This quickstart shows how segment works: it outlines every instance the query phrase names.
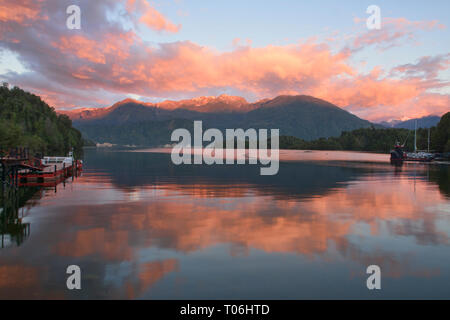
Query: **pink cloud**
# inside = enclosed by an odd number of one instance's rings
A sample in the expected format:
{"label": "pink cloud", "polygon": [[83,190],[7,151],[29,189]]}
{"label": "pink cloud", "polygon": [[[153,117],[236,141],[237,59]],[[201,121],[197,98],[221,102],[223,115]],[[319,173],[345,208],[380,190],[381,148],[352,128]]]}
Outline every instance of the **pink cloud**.
{"label": "pink cloud", "polygon": [[142,12],[142,14],[137,22],[144,24],[149,28],[158,31],[164,31],[172,33],[177,33],[181,29],[181,25],[176,25],[170,21],[163,15],[149,4],[146,0],[127,0],[127,10],[131,16],[136,12]]}
{"label": "pink cloud", "polygon": [[[450,95],[431,93],[423,93],[404,101],[396,105],[380,105],[369,108],[355,110],[349,109],[355,112],[362,117],[376,121],[382,121],[391,118],[399,119],[403,120],[422,117],[430,115],[438,115],[440,116],[450,111]],[[391,116],[388,118],[385,116],[387,115]]]}
{"label": "pink cloud", "polygon": [[133,42],[134,33],[129,32],[126,34],[121,34],[117,35],[111,34],[105,34],[101,41],[90,39],[82,35],[64,36],[59,39],[59,41],[52,42],[52,46],[58,48],[63,53],[69,56],[72,55],[85,60],[98,64],[104,64],[107,62],[107,58],[114,58],[114,60],[129,58],[129,53],[126,46],[129,45]]}
{"label": "pink cloud", "polygon": [[423,77],[428,79],[437,77],[439,72],[446,70],[450,67],[450,53],[447,54],[439,55],[433,57],[429,56],[422,57],[416,64],[407,64],[401,65],[393,69],[392,72],[394,74],[402,73],[408,76]]}
{"label": "pink cloud", "polygon": [[[269,45],[264,47],[236,46],[231,50],[223,52],[187,41],[151,45],[142,40],[135,32],[125,28],[119,23],[111,24],[105,12],[113,11],[117,3],[113,1],[81,1],[84,11],[83,31],[68,34],[52,21],[37,19],[33,25],[18,25],[12,29],[9,22],[0,20],[0,45],[18,54],[21,60],[31,72],[23,74],[9,74],[2,77],[13,84],[22,85],[43,95],[50,103],[59,108],[78,106],[88,106],[113,103],[129,93],[145,97],[169,97],[173,98],[229,92],[250,96],[255,99],[273,97],[280,94],[309,94],[329,101],[370,119],[379,119],[382,110],[386,110],[384,116],[397,117],[404,114],[419,113],[419,106],[426,113],[439,113],[448,110],[448,95],[433,95],[428,90],[447,87],[448,83],[439,79],[438,74],[449,67],[449,54],[424,57],[414,64],[404,64],[389,71],[377,66],[367,74],[361,73],[352,61],[356,53],[354,49],[366,44],[388,45],[411,36],[415,30],[433,30],[439,27],[439,22],[411,22],[403,18],[387,20],[386,31],[352,40],[352,45],[338,52],[327,44],[314,39],[287,45]],[[142,0],[121,1],[133,21],[146,20],[154,30],[175,31],[173,25],[164,18],[154,13],[154,8]],[[35,16],[52,16],[61,9],[58,1],[46,1],[45,7]],[[8,1],[8,7],[13,7],[13,1]]]}
{"label": "pink cloud", "polygon": [[0,0],[0,21],[5,22],[15,22],[20,24],[29,25],[34,21],[40,19],[49,19],[45,16],[41,15],[41,6],[44,0],[18,0],[14,1]]}
{"label": "pink cloud", "polygon": [[[351,46],[352,50],[359,50],[365,47],[374,45],[381,49],[386,49],[391,47],[400,45],[402,40],[411,41],[415,39],[415,33],[418,31],[430,31],[434,29],[445,29],[446,27],[437,20],[429,21],[411,21],[405,18],[384,18],[382,21],[382,25],[380,30],[368,30],[356,36]],[[355,23],[360,23],[365,21],[364,19],[354,18]]]}

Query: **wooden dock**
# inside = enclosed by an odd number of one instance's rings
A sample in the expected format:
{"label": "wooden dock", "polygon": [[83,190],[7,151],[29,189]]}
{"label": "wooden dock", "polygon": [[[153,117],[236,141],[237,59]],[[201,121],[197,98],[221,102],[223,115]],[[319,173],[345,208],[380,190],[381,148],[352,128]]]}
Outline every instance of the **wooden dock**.
{"label": "wooden dock", "polygon": [[1,180],[0,181],[2,189],[3,189],[7,186],[18,187],[18,174],[20,169],[21,171],[21,166],[30,160],[28,148],[16,148],[6,151],[0,148],[0,166],[1,172],[0,176]]}
{"label": "wooden dock", "polygon": [[60,183],[69,177],[76,177],[82,169],[82,165],[80,161],[76,160],[71,164],[61,163],[57,163],[43,167],[41,170],[29,169],[24,169],[19,172],[18,181],[19,186],[39,186],[50,187]]}
{"label": "wooden dock", "polygon": [[37,186],[42,186],[46,187],[55,186],[71,176],[75,178],[82,169],[82,161],[76,160],[66,157],[44,157],[46,161],[39,159],[30,157],[27,149],[17,148],[6,153],[4,151],[0,157],[1,171],[1,180],[2,186],[8,185],[14,187],[28,186],[32,187]]}

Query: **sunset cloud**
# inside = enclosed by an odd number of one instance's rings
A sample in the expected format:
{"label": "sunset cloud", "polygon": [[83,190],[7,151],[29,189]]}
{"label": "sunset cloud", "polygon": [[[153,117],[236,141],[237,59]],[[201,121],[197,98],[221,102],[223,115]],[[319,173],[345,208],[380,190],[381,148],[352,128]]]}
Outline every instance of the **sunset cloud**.
{"label": "sunset cloud", "polygon": [[[129,53],[127,49],[125,49],[133,40],[133,33],[127,34],[117,36],[112,34],[106,34],[101,42],[78,35],[67,37],[61,37],[58,42],[53,42],[52,45],[60,50],[60,52],[69,56],[72,55],[78,58],[97,64],[106,64],[106,57],[113,57],[116,59],[125,59],[129,57]],[[83,68],[94,73],[95,70],[91,68]]]}
{"label": "sunset cloud", "polygon": [[[421,31],[430,31],[434,29],[444,29],[447,27],[437,20],[429,21],[411,21],[405,18],[384,18],[382,21],[382,28],[379,30],[368,30],[358,34],[353,41],[351,46],[353,50],[359,50],[368,46],[374,45],[379,49],[384,50],[396,46],[400,46],[405,41],[414,41],[416,38],[416,32]],[[356,18],[355,23],[365,23],[365,19]]]}
{"label": "sunset cloud", "polygon": [[32,22],[36,20],[43,19],[49,19],[45,16],[41,16],[41,6],[44,0],[15,0],[17,1],[0,0],[0,22],[16,22],[22,24],[28,25]]}
{"label": "sunset cloud", "polygon": [[404,120],[414,118],[418,118],[430,115],[441,115],[450,111],[450,96],[446,94],[430,93],[424,93],[395,105],[380,105],[369,108],[359,108],[356,111],[356,107],[349,107],[349,111],[356,112],[363,118],[371,119],[373,121],[382,121],[386,119],[386,114],[390,115],[392,114],[396,116],[396,119]]}
{"label": "sunset cloud", "polygon": [[[383,20],[385,27],[378,33],[366,31],[352,38],[341,48],[332,47],[333,42],[324,42],[313,38],[286,45],[268,45],[254,48],[249,42],[243,47],[236,38],[232,50],[222,51],[190,41],[155,43],[145,41],[139,31],[122,23],[124,19],[159,32],[175,33],[181,28],[169,21],[145,0],[110,1],[80,1],[84,17],[82,30],[73,32],[65,28],[64,6],[57,0],[36,1],[30,8],[34,13],[25,13],[29,18],[13,15],[0,18],[0,47],[15,53],[28,72],[18,73],[10,72],[2,75],[2,79],[14,85],[23,86],[39,94],[57,108],[66,108],[107,105],[131,94],[143,97],[176,99],[204,95],[217,95],[230,92],[252,99],[270,98],[282,94],[306,94],[327,100],[368,119],[376,119],[386,117],[381,110],[389,110],[389,117],[402,117],[406,114],[418,113],[439,114],[448,110],[448,95],[436,94],[433,90],[446,88],[450,83],[439,78],[440,73],[449,69],[449,53],[429,56],[385,70],[381,67],[376,67],[369,71],[362,72],[354,62],[355,56],[363,47],[372,45],[382,48],[398,45],[404,40],[413,39],[416,31],[439,30],[445,27],[437,21],[410,21],[403,18]],[[16,8],[13,1],[1,1],[1,5],[11,11]],[[108,12],[121,12],[120,19],[112,22]],[[424,109],[417,111],[419,105]],[[53,17],[48,20],[41,17]],[[35,23],[29,24],[30,18]]]}
{"label": "sunset cloud", "polygon": [[450,53],[447,54],[439,55],[433,57],[427,56],[421,58],[417,63],[413,64],[407,64],[401,65],[393,69],[393,73],[402,73],[407,76],[418,77],[423,77],[427,79],[437,78],[439,72],[450,68]]}
{"label": "sunset cloud", "polygon": [[181,25],[176,25],[170,21],[163,15],[153,7],[145,0],[127,0],[127,10],[130,15],[134,15],[135,12],[142,12],[138,21],[139,22],[145,24],[149,28],[158,31],[164,31],[174,33],[178,32],[181,28]]}

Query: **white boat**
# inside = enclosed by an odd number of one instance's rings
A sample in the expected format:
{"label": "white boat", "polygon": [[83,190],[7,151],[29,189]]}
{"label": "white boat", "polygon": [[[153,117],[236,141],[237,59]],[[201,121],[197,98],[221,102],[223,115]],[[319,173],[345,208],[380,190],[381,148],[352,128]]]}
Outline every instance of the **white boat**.
{"label": "white boat", "polygon": [[[415,152],[404,152],[403,149],[405,145],[406,141],[402,146],[397,141],[395,148],[391,152],[391,161],[397,162],[408,161],[429,162],[434,160],[435,154],[429,152],[419,151],[417,149],[417,121],[416,119],[415,126],[414,151]],[[430,129],[428,132],[428,151],[430,148]]]}
{"label": "white boat", "polygon": [[[57,164],[61,164],[63,163],[67,165],[65,166],[69,166],[75,163],[76,161],[74,158],[72,150],[68,155],[67,157],[52,157],[48,156],[44,157],[41,161],[44,166],[52,165]],[[78,160],[78,163],[82,164],[82,160]]]}
{"label": "white boat", "polygon": [[[432,161],[435,157],[435,155],[429,152],[419,151],[417,149],[417,119],[415,122],[415,129],[414,148],[414,152],[406,153],[406,160],[413,161],[422,161],[427,162]],[[430,130],[428,130],[428,149],[429,151],[430,137]]]}

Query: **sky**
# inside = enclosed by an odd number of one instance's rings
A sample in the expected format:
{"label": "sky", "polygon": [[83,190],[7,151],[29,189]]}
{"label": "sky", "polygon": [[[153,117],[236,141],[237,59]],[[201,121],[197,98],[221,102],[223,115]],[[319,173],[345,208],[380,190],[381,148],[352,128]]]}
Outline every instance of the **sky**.
{"label": "sky", "polygon": [[[449,0],[419,1],[351,0],[347,1],[249,0],[244,1],[174,0],[159,1],[129,0],[0,0],[0,80],[40,95],[46,102],[57,109],[104,107],[129,97],[147,102],[184,99],[225,94],[242,96],[250,102],[285,94],[306,94],[329,101],[363,118],[373,121],[396,119],[402,120],[429,115],[441,115],[450,110],[450,4]],[[81,29],[68,29],[66,22],[70,15],[65,10],[71,5],[78,5],[81,11]],[[369,29],[365,21],[372,15],[365,11],[371,4],[380,7],[381,29]]]}

